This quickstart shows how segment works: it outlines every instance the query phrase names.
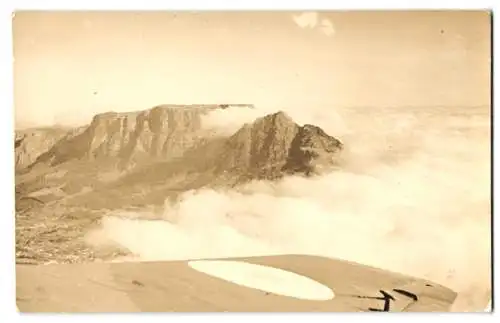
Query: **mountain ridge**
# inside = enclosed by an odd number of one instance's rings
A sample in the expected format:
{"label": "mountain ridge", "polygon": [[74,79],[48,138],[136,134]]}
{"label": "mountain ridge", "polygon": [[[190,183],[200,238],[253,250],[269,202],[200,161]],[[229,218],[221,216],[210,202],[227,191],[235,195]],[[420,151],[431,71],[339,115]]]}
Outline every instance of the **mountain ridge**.
{"label": "mountain ridge", "polygon": [[[268,114],[243,125],[232,135],[222,135],[202,126],[202,116],[219,107],[210,106],[175,108],[168,106],[158,106],[148,110],[122,113],[110,112],[95,115],[87,126],[72,129],[59,136],[47,150],[39,155],[33,163],[25,168],[16,170],[16,187],[18,199],[33,191],[57,189],[57,194],[48,194],[46,200],[55,202],[65,195],[64,203],[92,205],[96,208],[116,202],[117,207],[136,203],[143,204],[160,204],[165,197],[176,196],[181,192],[204,187],[230,187],[254,180],[278,180],[288,175],[313,176],[334,170],[340,166],[343,144],[337,139],[327,134],[319,127],[307,124],[301,126],[283,111]],[[129,196],[140,196],[134,200]]]}
{"label": "mountain ridge", "polygon": [[[65,263],[97,258],[102,259],[109,256],[106,250],[95,250],[82,241],[86,232],[97,225],[102,217],[111,211],[147,208],[162,208],[166,200],[174,201],[185,192],[202,188],[231,189],[253,180],[275,181],[289,175],[312,176],[331,170],[339,165],[343,144],[314,125],[300,125],[284,112],[280,111],[263,116],[243,125],[231,135],[203,127],[203,117],[215,109],[225,110],[232,107],[219,106],[185,107],[159,106],[148,110],[124,113],[108,112],[94,116],[88,125],[71,129],[43,129],[34,135],[18,132],[15,142],[16,159],[23,159],[25,154],[29,154],[28,160],[35,160],[28,166],[16,164],[16,258],[21,262],[43,261],[56,258]],[[51,230],[64,231],[64,241],[51,241]],[[43,220],[45,224],[41,234],[34,235],[30,233]],[[82,255],[75,261],[74,254]],[[161,217],[161,212],[154,215]]]}
{"label": "mountain ridge", "polygon": [[[221,135],[203,128],[202,116],[219,107],[210,106],[175,108],[165,105],[142,111],[121,113],[109,112],[95,115],[89,125],[68,130],[49,140],[52,146],[44,145],[46,151],[40,154],[32,164],[16,171],[16,187],[19,197],[35,190],[63,189],[64,194],[75,195],[71,203],[79,205],[86,195],[89,201],[101,200],[101,205],[115,199],[124,205],[132,201],[126,197],[145,191],[158,193],[141,195],[140,201],[148,201],[150,196],[156,196],[151,203],[161,203],[162,196],[176,195],[183,191],[205,187],[230,187],[254,180],[278,180],[288,175],[312,176],[329,171],[339,166],[343,144],[337,139],[325,133],[321,128],[308,124],[301,126],[283,111],[268,114],[243,125],[232,135]],[[48,200],[55,201],[61,193],[49,195]],[[65,173],[60,178],[51,174],[60,172]],[[128,192],[122,196],[112,193],[119,191]]]}
{"label": "mountain ridge", "polygon": [[[30,142],[24,138],[18,139],[20,132],[16,132],[15,150],[16,154],[16,169],[25,167],[29,170],[38,164],[45,164],[49,166],[55,166],[74,160],[98,161],[115,159],[119,168],[127,168],[127,164],[134,164],[134,159],[149,158],[171,159],[181,157],[187,151],[196,146],[205,144],[211,135],[202,126],[202,117],[215,109],[227,109],[227,105],[194,105],[190,106],[160,105],[147,110],[132,112],[107,112],[95,115],[88,125],[51,134],[49,127],[36,138],[47,137],[44,143],[38,143],[39,151],[34,147],[30,150],[27,158],[26,148]],[[269,164],[281,164],[291,146],[292,141],[299,132],[303,135],[314,125],[299,126],[283,110],[257,119],[252,123],[245,124],[229,138],[225,146],[228,152],[223,153],[228,159],[228,167],[269,168]],[[338,139],[329,136],[321,130],[315,135],[335,142],[332,146],[342,150],[342,145]],[[286,164],[292,169],[300,170],[296,162],[289,160]],[[306,154],[302,157],[312,158],[312,154]],[[237,106],[254,107],[242,104]],[[300,149],[295,149],[296,156]],[[299,146],[308,143],[302,142]]]}

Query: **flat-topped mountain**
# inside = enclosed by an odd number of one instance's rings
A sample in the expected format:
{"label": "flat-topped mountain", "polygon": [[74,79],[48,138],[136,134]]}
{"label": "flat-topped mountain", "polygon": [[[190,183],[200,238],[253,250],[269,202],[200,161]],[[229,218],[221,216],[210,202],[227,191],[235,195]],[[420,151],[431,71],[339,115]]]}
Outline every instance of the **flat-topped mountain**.
{"label": "flat-topped mountain", "polygon": [[[27,165],[31,167],[40,164],[52,167],[72,161],[109,162],[123,168],[129,165],[157,159],[164,161],[182,158],[206,159],[205,165],[217,172],[233,171],[257,178],[275,178],[287,173],[299,173],[310,174],[330,164],[335,164],[335,156],[342,148],[341,142],[314,125],[300,126],[282,111],[262,117],[241,127],[236,133],[226,138],[214,138],[202,125],[202,117],[214,109],[228,109],[227,105],[207,105],[187,106],[161,105],[145,111],[120,113],[110,112],[96,115],[88,126],[75,129],[47,129],[31,138],[22,137],[16,141],[16,163],[20,168]],[[250,105],[231,106],[252,108]],[[27,147],[33,147],[27,155]]]}
{"label": "flat-topped mountain", "polygon": [[[307,176],[322,172],[338,164],[338,156],[344,146],[339,140],[325,133],[321,128],[308,124],[301,126],[282,111],[264,116],[244,125],[231,136],[216,135],[203,126],[203,117],[215,109],[228,109],[224,105],[180,106],[164,105],[143,111],[122,113],[110,112],[95,115],[89,125],[73,129],[57,130],[45,130],[34,137],[22,137],[16,141],[16,158],[20,159],[28,147],[32,146],[35,139],[44,143],[31,151],[28,161],[32,163],[23,171],[29,173],[34,168],[44,168],[46,172],[61,167],[70,171],[78,164],[79,174],[87,174],[86,181],[91,181],[106,171],[115,170],[121,173],[116,182],[121,185],[146,184],[153,182],[168,182],[171,178],[180,174],[205,178],[200,185],[218,182],[223,178],[231,182],[239,182],[255,179],[277,179],[289,174],[302,174]],[[28,163],[18,163],[19,167]]]}
{"label": "flat-topped mountain", "polygon": [[144,111],[121,113],[111,112],[95,115],[88,125],[72,129],[46,129],[16,134],[16,217],[18,234],[16,238],[18,258],[28,259],[33,253],[41,260],[44,251],[39,246],[71,255],[75,254],[75,248],[84,248],[79,240],[69,239],[66,244],[52,242],[50,235],[29,235],[30,228],[43,220],[49,231],[52,226],[58,231],[68,230],[67,237],[78,237],[110,210],[162,206],[166,199],[175,199],[181,194],[190,190],[209,187],[227,189],[252,180],[276,180],[288,175],[312,176],[327,171],[338,165],[343,146],[341,142],[314,125],[299,125],[284,112],[269,114],[243,125],[232,135],[224,135],[203,124],[204,117],[215,109],[252,108],[248,105],[227,105],[181,106],[163,105]]}
{"label": "flat-topped mountain", "polygon": [[16,168],[20,169],[35,163],[42,163],[54,166],[72,160],[97,160],[112,157],[120,160],[121,165],[136,157],[160,157],[171,158],[180,156],[187,149],[193,146],[204,135],[201,130],[201,116],[215,109],[226,109],[230,107],[247,108],[253,108],[252,105],[244,104],[222,105],[161,105],[145,111],[117,113],[109,112],[96,115],[88,126],[75,129],[55,129],[51,128],[37,129],[27,136],[25,131],[16,131]]}

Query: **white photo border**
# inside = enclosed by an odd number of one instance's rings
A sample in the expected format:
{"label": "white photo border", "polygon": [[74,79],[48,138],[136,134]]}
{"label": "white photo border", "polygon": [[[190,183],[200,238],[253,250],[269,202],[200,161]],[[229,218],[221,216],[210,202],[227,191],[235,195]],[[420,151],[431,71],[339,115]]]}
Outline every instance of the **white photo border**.
{"label": "white photo border", "polygon": [[[65,315],[21,315],[16,312],[15,297],[14,198],[14,159],[11,153],[14,133],[12,42],[12,11],[17,10],[39,9],[44,10],[166,10],[249,10],[286,10],[379,9],[493,9],[498,1],[470,1],[458,0],[450,1],[424,0],[411,2],[394,0],[390,1],[334,1],[318,0],[298,1],[294,0],[282,1],[257,0],[245,1],[214,0],[210,1],[196,0],[169,1],[153,0],[130,1],[122,0],[93,0],[79,1],[50,0],[40,1],[35,0],[13,1],[0,1],[1,13],[1,62],[2,66],[0,75],[3,103],[1,107],[3,114],[0,139],[1,151],[10,152],[2,157],[1,194],[5,199],[1,219],[0,249],[2,262],[0,269],[0,312],[5,322],[15,322],[19,320],[34,320],[52,323],[69,319],[77,321],[94,320],[123,323],[138,320],[145,322],[173,319],[194,322],[212,318],[222,322],[232,322],[236,319],[240,321],[271,320],[282,318],[288,321],[294,320],[313,319],[323,322],[339,319],[362,319],[362,317],[352,313],[312,314],[260,314],[256,313],[248,314],[227,313],[223,314],[150,314],[128,315],[124,314],[82,315],[73,314],[69,317]],[[397,315],[382,315],[375,313],[357,314],[364,315],[374,322],[383,322],[399,320]],[[470,319],[457,313],[430,315],[424,319],[429,321],[454,314],[453,320]],[[474,319],[492,319],[496,315],[481,314],[474,314]],[[417,315],[408,315],[403,320],[418,321],[424,318]],[[493,39],[498,35],[498,24],[494,24]],[[498,83],[493,81],[493,91]],[[494,222],[494,232],[499,221]],[[498,295],[495,283],[494,295]],[[497,42],[493,41],[495,53]],[[496,149],[497,140],[492,142]],[[494,248],[495,256],[499,248]],[[493,113],[493,119],[498,118]]]}

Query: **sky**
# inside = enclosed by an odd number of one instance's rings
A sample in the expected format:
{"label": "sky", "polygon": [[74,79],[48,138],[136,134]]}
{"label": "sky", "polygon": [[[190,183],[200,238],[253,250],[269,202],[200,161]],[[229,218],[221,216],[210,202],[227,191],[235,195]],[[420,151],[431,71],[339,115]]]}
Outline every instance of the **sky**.
{"label": "sky", "polygon": [[16,127],[88,121],[94,114],[109,111],[133,111],[147,109],[159,104],[244,103],[277,107],[288,106],[364,106],[368,107],[451,106],[488,105],[490,100],[490,16],[488,11],[410,11],[228,12],[18,12],[13,19],[14,63],[14,96]]}

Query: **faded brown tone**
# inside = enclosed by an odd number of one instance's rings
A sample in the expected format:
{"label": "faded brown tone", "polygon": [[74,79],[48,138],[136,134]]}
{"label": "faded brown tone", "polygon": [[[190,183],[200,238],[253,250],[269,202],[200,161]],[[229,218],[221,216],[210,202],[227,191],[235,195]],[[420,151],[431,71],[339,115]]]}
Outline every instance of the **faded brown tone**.
{"label": "faded brown tone", "polygon": [[[369,312],[383,309],[384,301],[379,299],[381,289],[393,295],[395,299],[390,305],[391,311],[398,312],[408,311],[415,312],[446,312],[456,297],[456,293],[434,283],[352,263],[312,256],[285,255],[287,256],[242,258],[232,259],[253,264],[260,264],[293,272],[307,276],[335,289],[336,295],[331,301],[306,301],[263,292],[229,283],[193,270],[184,262],[115,263],[107,264],[101,263],[66,266],[47,265],[41,268],[35,268],[28,266],[18,266],[17,303],[21,312],[206,312]],[[409,296],[394,291],[394,289],[409,292]],[[80,290],[79,295],[74,294],[75,289]],[[412,298],[413,294],[418,298],[415,302]]]}
{"label": "faded brown tone", "polygon": [[347,106],[463,106],[488,104],[490,100],[490,16],[488,11],[383,12],[326,12],[320,12],[320,19],[329,19],[334,27],[335,34],[328,36],[315,29],[299,27],[292,17],[299,12],[182,12],[176,13],[162,12],[17,12],[13,21],[16,122],[18,126],[46,125],[54,123],[81,123],[102,112],[143,110],[162,103],[253,103],[260,106],[276,106],[281,109],[289,107],[314,105],[323,109],[326,105]]}
{"label": "faded brown tone", "polygon": [[[106,210],[156,205],[161,206],[166,198],[175,198],[187,190],[214,187],[230,187],[261,179],[279,179],[286,175],[303,174],[307,176],[324,173],[326,169],[339,165],[342,144],[319,128],[309,125],[300,127],[282,111],[258,119],[245,125],[232,136],[223,136],[202,127],[202,116],[218,109],[226,110],[217,106],[170,107],[163,106],[136,113],[108,113],[95,116],[89,126],[70,130],[56,142],[47,140],[45,145],[38,145],[41,137],[51,140],[44,130],[33,130],[34,135],[23,138],[16,150],[16,159],[21,160],[36,157],[30,165],[18,164],[16,182],[16,196],[18,215],[17,256],[19,261],[40,262],[51,260],[68,261],[79,261],[80,257],[73,258],[75,237],[80,238]],[[34,212],[47,214],[43,227],[50,226],[54,228],[33,234],[29,229],[27,237],[22,229],[26,225],[31,226]],[[48,239],[49,245],[43,242],[44,237],[52,233],[63,236]],[[78,254],[84,258],[93,254],[79,250]],[[71,234],[63,235],[61,229],[66,227]],[[61,249],[67,239],[70,243],[69,248]],[[250,109],[253,107],[235,107],[234,109]],[[26,147],[32,148],[26,157]],[[52,253],[47,259],[46,252]],[[75,224],[71,219],[79,219]]]}
{"label": "faded brown tone", "polygon": [[[491,240],[489,62],[489,16],[486,12],[348,12],[128,13],[76,12],[18,13],[14,19],[15,93],[17,127],[38,126],[16,131],[16,262],[25,282],[41,280],[45,269],[63,276],[90,267],[89,274],[106,275],[108,269],[142,271],[148,264],[108,265],[108,261],[161,261],[160,268],[191,259],[297,254],[312,255],[361,263],[346,269],[347,263],[334,261],[330,265],[350,271],[339,273],[343,282],[331,287],[336,291],[366,284],[377,290],[392,286],[399,274],[440,284],[458,294],[451,311],[482,311],[491,295]],[[440,304],[442,294],[413,304],[405,310],[431,310]],[[383,276],[349,277],[349,273],[368,270],[363,265],[379,267]],[[244,293],[233,300],[233,310],[264,303],[244,304]],[[56,297],[63,297],[75,282],[63,281]],[[320,267],[306,275],[336,279]],[[43,291],[18,282],[25,292],[42,297]],[[181,270],[167,279],[176,283],[190,272]],[[179,303],[168,299],[172,308],[191,308],[197,304]],[[143,295],[135,304],[145,304],[151,295]],[[88,302],[86,311],[102,309]],[[298,258],[284,257],[279,262],[289,263]],[[281,298],[277,308],[292,301]],[[240,293],[234,285],[225,292]],[[194,277],[193,289],[202,288]],[[249,280],[256,282],[255,274],[247,274]],[[92,282],[84,287],[94,293]],[[314,267],[314,260],[301,265]],[[107,264],[81,264],[103,261]],[[141,305],[131,310],[145,310]]]}

